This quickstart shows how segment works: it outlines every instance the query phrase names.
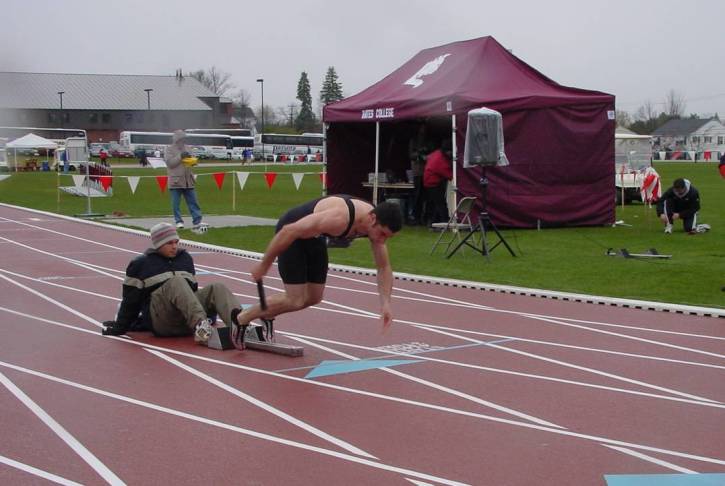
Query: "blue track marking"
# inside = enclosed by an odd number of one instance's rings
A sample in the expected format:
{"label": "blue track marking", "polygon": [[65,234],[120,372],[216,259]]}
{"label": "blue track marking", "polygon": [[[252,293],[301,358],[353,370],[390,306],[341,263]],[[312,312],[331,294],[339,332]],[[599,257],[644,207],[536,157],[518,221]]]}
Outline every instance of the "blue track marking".
{"label": "blue track marking", "polygon": [[[490,344],[498,344],[511,341],[516,341],[516,338],[507,338],[483,343],[471,343],[447,347],[436,348],[407,353],[412,355],[419,354],[424,354],[436,352],[453,350],[473,347],[484,346]],[[323,363],[319,365],[289,368],[274,370],[277,372],[282,373],[307,369],[315,369]],[[401,355],[399,354],[385,354],[371,359],[369,360],[378,360],[386,358],[393,358]],[[251,306],[250,304],[242,304],[242,309]],[[425,360],[415,360],[412,362],[419,362]]]}
{"label": "blue track marking", "polygon": [[712,474],[656,474],[634,475],[604,475],[605,479],[608,486],[721,486],[725,485],[725,474],[714,473]]}
{"label": "blue track marking", "polygon": [[371,360],[327,360],[323,361],[308,373],[305,378],[312,378],[369,370],[420,362],[420,360],[382,360],[375,359]]}

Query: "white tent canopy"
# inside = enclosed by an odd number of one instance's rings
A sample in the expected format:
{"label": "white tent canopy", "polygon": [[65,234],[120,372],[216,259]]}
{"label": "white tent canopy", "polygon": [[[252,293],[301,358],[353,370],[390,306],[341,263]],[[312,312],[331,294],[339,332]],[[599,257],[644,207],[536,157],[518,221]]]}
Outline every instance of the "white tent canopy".
{"label": "white tent canopy", "polygon": [[18,170],[17,159],[17,149],[46,149],[46,157],[47,159],[48,150],[53,149],[57,149],[58,145],[52,141],[36,135],[31,133],[7,143],[6,145],[6,149],[14,149],[14,162],[13,166],[16,172]]}
{"label": "white tent canopy", "polygon": [[14,148],[19,149],[32,148],[55,149],[59,146],[54,142],[31,133],[5,144],[7,148]]}

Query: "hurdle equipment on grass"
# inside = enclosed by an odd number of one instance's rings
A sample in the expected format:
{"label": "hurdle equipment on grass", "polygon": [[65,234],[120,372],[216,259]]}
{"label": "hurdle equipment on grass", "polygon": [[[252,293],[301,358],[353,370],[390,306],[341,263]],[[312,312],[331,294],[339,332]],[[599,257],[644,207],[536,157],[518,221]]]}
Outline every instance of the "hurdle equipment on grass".
{"label": "hurdle equipment on grass", "polygon": [[643,258],[666,259],[670,259],[673,255],[665,255],[659,254],[655,248],[652,248],[643,253],[632,253],[625,249],[621,249],[617,251],[612,248],[609,248],[606,253],[607,256],[616,256],[623,257],[627,259],[634,258]]}

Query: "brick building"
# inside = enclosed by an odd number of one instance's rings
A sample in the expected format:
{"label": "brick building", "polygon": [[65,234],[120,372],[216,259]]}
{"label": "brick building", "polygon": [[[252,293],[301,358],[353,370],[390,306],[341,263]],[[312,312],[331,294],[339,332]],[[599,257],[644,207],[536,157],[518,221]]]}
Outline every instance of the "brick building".
{"label": "brick building", "polygon": [[60,128],[78,128],[87,130],[89,142],[117,141],[119,133],[125,130],[166,132],[179,128],[237,128],[240,122],[233,116],[231,100],[214,94],[195,79],[187,76],[123,75],[0,72],[0,126],[14,126]]}

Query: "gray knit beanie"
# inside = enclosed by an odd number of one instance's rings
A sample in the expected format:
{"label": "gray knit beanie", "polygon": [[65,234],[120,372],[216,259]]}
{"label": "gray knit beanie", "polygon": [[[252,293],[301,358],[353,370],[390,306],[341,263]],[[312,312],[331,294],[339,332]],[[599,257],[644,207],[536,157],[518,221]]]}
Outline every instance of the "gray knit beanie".
{"label": "gray knit beanie", "polygon": [[179,237],[175,227],[168,223],[158,223],[151,228],[150,235],[153,247],[157,249],[169,242],[173,240],[179,240]]}

